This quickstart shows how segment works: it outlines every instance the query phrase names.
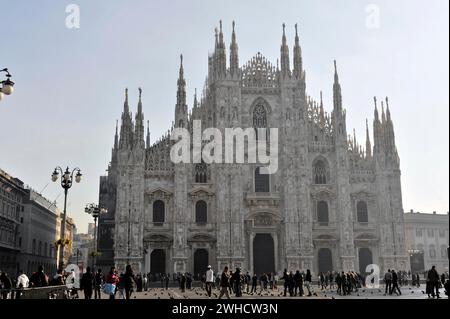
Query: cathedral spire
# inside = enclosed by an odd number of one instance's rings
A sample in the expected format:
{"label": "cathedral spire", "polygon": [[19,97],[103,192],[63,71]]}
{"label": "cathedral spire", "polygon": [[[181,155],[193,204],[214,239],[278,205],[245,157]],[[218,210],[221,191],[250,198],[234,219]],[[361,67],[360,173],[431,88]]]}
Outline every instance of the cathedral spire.
{"label": "cathedral spire", "polygon": [[115,131],[114,144],[114,149],[118,149],[119,143],[118,128],[118,120],[116,120],[116,127]]}
{"label": "cathedral spire", "polygon": [[146,143],[146,147],[149,148],[150,148],[150,134],[149,125],[149,121],[147,121],[147,130]]}
{"label": "cathedral spire", "polygon": [[302,77],[303,70],[302,61],[302,56],[301,49],[299,41],[298,30],[297,24],[295,24],[295,37],[294,56],[294,67],[293,65],[294,70],[294,74],[297,79],[301,79]]}
{"label": "cathedral spire", "polygon": [[216,45],[214,55],[214,73],[215,71],[217,77],[219,78],[223,78],[226,74],[226,51],[223,34],[222,24],[222,20],[220,20],[219,25],[219,30],[215,29],[216,37]]}
{"label": "cathedral spire", "polygon": [[284,77],[289,75],[290,74],[289,55],[289,49],[287,43],[285,31],[285,23],[282,24],[283,29],[282,42],[280,50],[280,54],[281,72]]}
{"label": "cathedral spire", "polygon": [[388,97],[385,98],[386,106],[386,113],[387,121],[390,122],[391,122],[391,116],[389,108],[389,102]]}
{"label": "cathedral spire", "polygon": [[371,158],[372,154],[371,149],[371,145],[369,131],[368,123],[368,119],[366,119],[366,158]]}
{"label": "cathedral spire", "polygon": [[334,78],[333,91],[334,109],[337,110],[341,111],[342,109],[342,101],[341,86],[340,86],[338,74],[337,69],[337,64],[335,59],[334,61]]}
{"label": "cathedral spire", "polygon": [[175,110],[175,124],[178,127],[186,127],[187,123],[187,116],[188,116],[186,100],[186,82],[184,78],[183,56],[181,53],[180,58],[180,62],[179,77],[177,81],[177,100]]}
{"label": "cathedral spire", "polygon": [[232,38],[230,46],[230,71],[232,76],[238,74],[239,68],[238,47],[236,39],[235,28],[235,23],[233,20],[232,25]]}
{"label": "cathedral spire", "polygon": [[374,95],[374,119],[375,121],[379,121],[379,115],[377,105],[377,99]]}
{"label": "cathedral spire", "polygon": [[323,106],[323,94],[321,90],[320,93],[320,102],[319,106],[320,120],[322,125],[326,124],[325,123],[324,104]]}
{"label": "cathedral spire", "polygon": [[126,88],[125,91],[125,95],[124,108],[121,119],[122,119],[121,124],[120,133],[119,148],[127,148],[132,146],[133,132],[133,125],[130,110],[129,112],[128,95],[128,88]]}
{"label": "cathedral spire", "polygon": [[142,148],[146,147],[145,146],[144,137],[144,117],[142,109],[142,90],[143,89],[139,88],[139,98],[137,112],[135,116],[135,134],[134,141],[136,145]]}

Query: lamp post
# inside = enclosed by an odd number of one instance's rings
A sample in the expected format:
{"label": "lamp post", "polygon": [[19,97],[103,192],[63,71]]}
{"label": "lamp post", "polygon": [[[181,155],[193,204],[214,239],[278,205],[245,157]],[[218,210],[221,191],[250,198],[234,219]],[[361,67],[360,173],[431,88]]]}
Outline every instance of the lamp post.
{"label": "lamp post", "polygon": [[97,246],[97,220],[101,213],[102,214],[107,213],[107,209],[101,206],[91,203],[92,204],[87,204],[85,208],[85,212],[93,216],[94,220],[94,240],[93,263],[94,269],[96,266]]}
{"label": "lamp post", "polygon": [[[64,203],[63,218],[61,226],[61,236],[60,240],[62,241],[59,245],[60,251],[60,255],[59,268],[63,270],[64,262],[64,247],[66,244],[65,238],[66,218],[66,210],[68,190],[72,187],[73,182],[74,178],[76,183],[80,183],[82,175],[80,170],[77,166],[71,173],[68,166],[64,172],[61,167],[57,166],[53,172],[51,178],[53,182],[57,182],[60,172],[61,174],[61,185],[64,190]],[[74,176],[75,171],[78,173]]]}
{"label": "lamp post", "polygon": [[13,93],[14,89],[14,82],[10,81],[11,75],[6,67],[5,69],[0,69],[0,72],[5,72],[6,74],[6,80],[0,81],[0,83],[2,86],[0,88],[0,101],[3,99],[4,95],[9,95]]}

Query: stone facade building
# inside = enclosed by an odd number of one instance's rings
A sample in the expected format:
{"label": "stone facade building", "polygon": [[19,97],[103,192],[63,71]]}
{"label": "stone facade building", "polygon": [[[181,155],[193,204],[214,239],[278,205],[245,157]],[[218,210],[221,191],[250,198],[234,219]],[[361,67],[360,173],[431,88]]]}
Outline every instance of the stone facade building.
{"label": "stone facade building", "polygon": [[21,269],[28,274],[36,271],[41,264],[47,274],[52,275],[56,274],[57,256],[57,251],[54,244],[57,239],[56,234],[57,220],[60,213],[58,208],[51,202],[40,194],[31,189],[26,189],[26,196],[24,200],[24,209],[20,231],[23,243],[21,248],[20,259]]}
{"label": "stone facade building", "polygon": [[[108,207],[108,213],[99,219],[99,251],[103,254],[98,262],[123,269],[128,262],[138,271],[153,272],[190,272],[199,275],[209,263],[216,269],[221,269],[226,265],[257,273],[310,268],[314,272],[332,270],[365,270],[368,264],[378,264],[383,272],[386,268],[409,269],[409,259],[406,252],[399,159],[395,143],[394,130],[387,98],[379,106],[375,98],[372,147],[367,124],[365,147],[359,146],[355,135],[349,136],[338,73],[335,62],[332,111],[326,112],[321,96],[318,102],[306,93],[306,80],[299,38],[296,27],[292,62],[283,24],[279,64],[273,65],[259,52],[249,61],[240,66],[234,22],[228,61],[222,28],[216,30],[214,51],[208,58],[208,72],[201,98],[195,94],[192,108],[188,110],[182,58],[178,76],[174,122],[170,130],[155,142],[151,144],[149,128],[145,137],[143,105],[140,91],[135,119],[131,116],[127,90],[120,126],[116,131],[108,175],[100,178],[100,203]],[[223,132],[228,128],[278,128],[278,171],[270,175],[260,173],[261,164],[182,163],[174,164],[170,157],[171,145],[170,133],[178,126],[193,130],[193,120],[201,120],[202,128],[213,127]]]}
{"label": "stone facade building", "polygon": [[435,265],[439,273],[449,271],[449,265],[448,250],[449,244],[449,214],[423,213],[412,211],[404,214],[406,237],[406,246],[411,259],[410,263],[412,272],[422,272],[431,269],[432,266]]}
{"label": "stone facade building", "polygon": [[22,241],[19,229],[21,221],[21,215],[24,209],[23,202],[25,194],[23,182],[17,178],[14,178],[4,171],[0,169],[0,271],[6,272],[10,275],[15,276],[19,270],[19,255],[23,239]]}

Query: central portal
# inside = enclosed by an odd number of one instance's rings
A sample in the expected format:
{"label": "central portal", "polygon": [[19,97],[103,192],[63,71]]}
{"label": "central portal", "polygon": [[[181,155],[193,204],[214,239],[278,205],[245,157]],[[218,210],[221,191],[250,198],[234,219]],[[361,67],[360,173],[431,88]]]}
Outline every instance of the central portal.
{"label": "central portal", "polygon": [[254,238],[253,245],[253,254],[254,268],[254,272],[259,276],[264,273],[275,273],[275,265],[274,242],[273,237],[269,234],[256,234]]}

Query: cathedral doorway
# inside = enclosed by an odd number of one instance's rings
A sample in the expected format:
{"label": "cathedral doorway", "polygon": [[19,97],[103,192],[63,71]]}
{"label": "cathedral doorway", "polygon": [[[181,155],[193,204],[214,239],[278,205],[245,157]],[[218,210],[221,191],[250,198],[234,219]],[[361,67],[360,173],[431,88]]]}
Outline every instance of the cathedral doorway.
{"label": "cathedral doorway", "polygon": [[263,273],[275,273],[275,265],[274,242],[273,237],[269,234],[256,234],[253,241],[253,261],[254,263],[253,268],[255,273],[259,276]]}
{"label": "cathedral doorway", "polygon": [[358,252],[359,262],[359,270],[361,275],[366,274],[366,269],[367,265],[369,265],[373,263],[372,254],[371,250],[368,248],[360,248]]}
{"label": "cathedral doorway", "polygon": [[320,248],[318,252],[318,269],[319,273],[322,272],[326,272],[331,271],[333,270],[332,253],[330,249],[328,248]]}
{"label": "cathedral doorway", "polygon": [[202,275],[206,273],[207,268],[209,261],[209,254],[207,250],[205,249],[197,249],[194,253],[194,277],[198,279],[201,278]]}
{"label": "cathedral doorway", "polygon": [[166,254],[164,250],[162,249],[154,249],[151,254],[150,257],[150,272],[154,274],[159,274],[166,273]]}

